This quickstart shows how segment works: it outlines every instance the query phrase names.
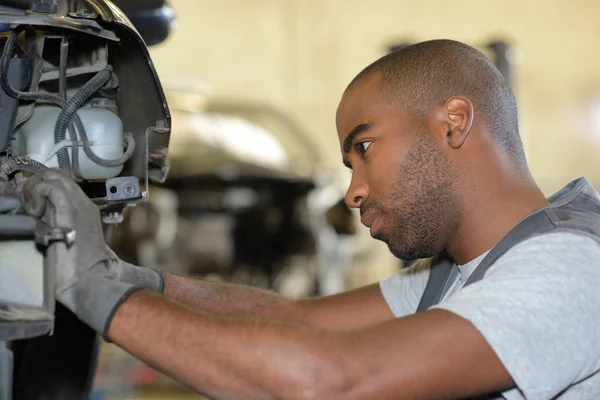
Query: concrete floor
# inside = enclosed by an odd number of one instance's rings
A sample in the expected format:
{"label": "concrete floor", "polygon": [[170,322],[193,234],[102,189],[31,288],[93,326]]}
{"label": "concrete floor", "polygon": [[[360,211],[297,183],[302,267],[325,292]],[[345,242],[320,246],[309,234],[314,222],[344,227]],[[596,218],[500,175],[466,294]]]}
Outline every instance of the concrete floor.
{"label": "concrete floor", "polygon": [[106,397],[93,397],[93,400],[99,399],[106,400],[210,400],[201,396],[185,391],[177,391],[154,389],[144,389],[142,390],[136,390],[135,393],[127,396],[118,396],[114,397],[110,395]]}
{"label": "concrete floor", "polygon": [[150,390],[146,391],[141,391],[134,396],[126,400],[208,400],[203,397],[198,395],[187,392],[160,391],[155,390]]}

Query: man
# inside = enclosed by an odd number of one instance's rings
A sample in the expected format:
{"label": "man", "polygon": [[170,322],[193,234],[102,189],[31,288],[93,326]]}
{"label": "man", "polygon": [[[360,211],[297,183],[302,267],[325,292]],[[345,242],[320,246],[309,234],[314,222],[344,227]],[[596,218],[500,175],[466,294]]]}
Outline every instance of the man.
{"label": "man", "polygon": [[[373,237],[385,242],[396,256],[409,259],[443,255],[457,273],[447,276],[439,304],[416,311],[428,292],[424,289],[441,267],[421,262],[383,282],[343,294],[313,299],[293,300],[252,288],[187,279],[126,264],[105,249],[97,210],[76,185],[55,170],[30,179],[22,191],[27,211],[56,225],[76,229],[78,243],[70,249],[60,242],[47,249],[59,262],[56,297],[93,328],[129,352],[213,399],[455,399],[488,394],[487,398],[528,399],[591,399],[600,396],[600,332],[597,313],[600,308],[600,238],[594,225],[600,212],[600,198],[586,181],[577,181],[549,203],[536,185],[528,169],[518,131],[515,100],[504,79],[485,56],[466,45],[454,41],[442,40],[419,43],[381,58],[358,75],[343,94],[337,113],[337,129],[344,162],[353,172],[346,199],[348,206],[358,208]],[[475,268],[522,226],[532,231],[500,252],[481,280],[465,286]],[[536,214],[546,218],[537,224],[523,224]]]}

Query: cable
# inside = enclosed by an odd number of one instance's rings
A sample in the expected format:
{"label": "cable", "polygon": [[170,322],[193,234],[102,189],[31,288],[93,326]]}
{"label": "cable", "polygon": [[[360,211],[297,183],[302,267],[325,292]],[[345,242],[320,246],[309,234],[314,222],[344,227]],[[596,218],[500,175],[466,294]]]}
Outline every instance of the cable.
{"label": "cable", "polygon": [[60,149],[67,147],[74,147],[82,145],[82,142],[80,142],[69,140],[64,140],[60,142],[53,145],[48,152],[44,161],[44,163],[51,161],[51,160],[56,154]]}
{"label": "cable", "polygon": [[13,157],[4,163],[0,164],[0,179],[8,180],[9,176],[18,171],[26,171],[36,173],[41,173],[47,170],[47,168],[45,165],[34,160],[29,157]]}
{"label": "cable", "polygon": [[120,166],[130,159],[135,149],[135,141],[131,133],[124,133],[124,140],[127,145],[127,147],[123,155],[119,158],[110,160],[101,158],[96,155],[90,147],[88,139],[85,135],[81,138],[83,142],[83,148],[85,153],[91,161],[101,166],[106,167],[115,167]]}
{"label": "cable", "polygon": [[[60,47],[59,68],[59,95],[63,100],[67,101],[67,75],[66,77],[67,69],[69,44],[67,35],[63,35],[62,38]],[[79,154],[77,146],[74,146],[72,152],[72,161],[71,170],[73,178],[80,181],[81,175],[79,165]],[[74,123],[69,123],[69,135],[72,142],[77,143],[78,137]],[[68,161],[68,152],[67,154],[67,163]],[[60,158],[59,160],[59,166],[60,164]]]}
{"label": "cable", "polygon": [[0,75],[0,84],[4,90],[9,96],[25,101],[43,101],[62,106],[66,105],[66,101],[56,95],[40,92],[27,92],[19,91],[13,88],[8,80],[8,72],[10,65],[10,61],[16,40],[20,33],[28,27],[20,25],[13,30],[9,36],[5,44],[2,55]]}
{"label": "cable", "polygon": [[[65,137],[65,131],[67,126],[76,115],[77,111],[93,93],[97,92],[102,87],[106,84],[111,77],[111,73],[108,69],[99,72],[79,90],[74,95],[63,109],[57,120],[55,131],[55,143],[61,142]],[[135,148],[135,140],[131,134],[126,134],[124,138],[127,144],[127,148],[123,155],[117,159],[109,160],[98,157],[91,149],[87,135],[84,129],[79,129],[80,138],[83,142],[84,151],[91,161],[103,167],[116,167],[125,163],[131,156]],[[67,148],[63,148],[56,153],[58,157],[62,152],[68,156]]]}
{"label": "cable", "polygon": [[[58,117],[55,125],[54,138],[55,143],[65,140],[67,128],[73,119],[77,112],[89,98],[109,80],[111,76],[111,72],[107,70],[103,70],[99,72],[74,94],[72,98],[68,100]],[[57,152],[58,161],[61,169],[70,169],[68,149],[64,148]]]}
{"label": "cable", "polygon": [[[65,46],[65,38],[64,34],[60,46],[59,73],[59,97],[68,103],[66,92],[66,65],[68,54],[68,41]],[[57,159],[60,168],[66,171],[72,172],[72,170],[67,149],[62,148],[57,153]],[[62,142],[65,138],[65,132],[62,132],[62,137],[59,137],[57,132],[58,126],[58,119],[55,126],[54,141],[55,143]],[[73,151],[73,159],[78,152],[75,148]],[[70,131],[71,140],[74,132]],[[63,108],[60,115],[62,115]]]}
{"label": "cable", "polygon": [[[126,149],[123,155],[117,159],[113,160],[107,160],[98,158],[99,161],[104,163],[104,162],[108,161],[112,164],[105,166],[110,167],[119,166],[129,159],[135,149],[135,141],[132,134],[128,133],[124,133],[124,142],[127,144]],[[55,144],[49,151],[46,157],[46,161],[48,161],[61,149],[69,147],[83,146],[84,142],[82,141],[78,142],[74,142],[70,140],[64,140],[60,142]],[[97,157],[93,152],[91,157]]]}

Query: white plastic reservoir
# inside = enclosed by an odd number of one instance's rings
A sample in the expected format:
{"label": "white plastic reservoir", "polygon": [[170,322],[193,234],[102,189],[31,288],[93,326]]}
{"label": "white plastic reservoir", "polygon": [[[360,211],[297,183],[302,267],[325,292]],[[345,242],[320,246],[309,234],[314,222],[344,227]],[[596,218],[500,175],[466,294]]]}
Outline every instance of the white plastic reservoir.
{"label": "white plastic reservoir", "polygon": [[[35,107],[32,117],[17,128],[15,133],[19,156],[27,156],[51,168],[58,168],[58,162],[54,140],[54,128],[61,109],[57,106],[43,105]],[[124,152],[122,122],[118,116],[107,110],[96,108],[81,108],[77,112],[84,126],[91,148],[96,155],[104,159],[116,159],[122,156]],[[124,166],[110,167],[103,167],[91,161],[86,155],[81,145],[78,149],[80,174],[86,180],[103,180],[117,176],[122,170]],[[71,144],[68,148],[71,164],[72,162],[73,148]],[[70,135],[67,129],[65,137],[70,143]]]}

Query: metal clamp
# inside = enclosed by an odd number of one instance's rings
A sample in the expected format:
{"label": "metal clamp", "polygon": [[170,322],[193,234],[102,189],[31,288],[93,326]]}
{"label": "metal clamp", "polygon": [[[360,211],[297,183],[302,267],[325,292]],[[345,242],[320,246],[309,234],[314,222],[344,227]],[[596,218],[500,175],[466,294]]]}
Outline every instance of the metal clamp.
{"label": "metal clamp", "polygon": [[38,221],[36,225],[35,235],[35,239],[36,243],[42,246],[46,247],[53,243],[58,242],[64,242],[69,249],[75,242],[76,236],[76,231],[70,228],[52,227],[42,221]]}

